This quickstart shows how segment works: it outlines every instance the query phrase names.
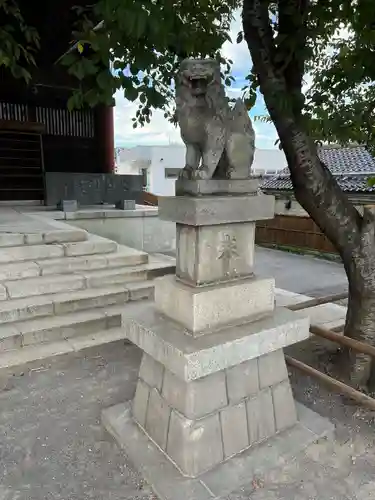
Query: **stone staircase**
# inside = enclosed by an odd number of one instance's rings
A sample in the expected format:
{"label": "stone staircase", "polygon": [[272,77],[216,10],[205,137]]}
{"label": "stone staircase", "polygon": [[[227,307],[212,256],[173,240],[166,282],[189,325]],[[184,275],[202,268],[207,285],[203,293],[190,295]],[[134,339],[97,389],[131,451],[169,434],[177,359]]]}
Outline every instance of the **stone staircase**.
{"label": "stone staircase", "polygon": [[121,317],[127,302],[153,298],[153,277],[174,272],[174,259],[159,255],[152,255],[119,245],[112,241],[56,221],[49,221],[45,228],[39,221],[38,231],[6,232],[4,227],[0,227],[0,368],[16,366],[27,362],[108,342],[122,338]]}

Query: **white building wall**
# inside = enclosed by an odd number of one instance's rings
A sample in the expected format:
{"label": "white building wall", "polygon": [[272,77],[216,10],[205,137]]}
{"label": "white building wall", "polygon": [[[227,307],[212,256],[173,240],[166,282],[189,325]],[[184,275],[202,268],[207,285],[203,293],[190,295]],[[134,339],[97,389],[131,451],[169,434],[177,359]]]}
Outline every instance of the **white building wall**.
{"label": "white building wall", "polygon": [[185,147],[180,145],[170,145],[168,146],[158,146],[152,148],[152,152],[150,170],[150,192],[159,196],[173,196],[175,193],[175,178],[166,178],[166,169],[182,169],[185,164]]}
{"label": "white building wall", "polygon": [[150,164],[151,147],[147,146],[138,146],[133,148],[116,148],[116,170],[118,174],[136,175],[140,175],[142,168],[148,168]]}
{"label": "white building wall", "polygon": [[[148,183],[147,190],[152,193],[158,196],[173,196],[175,193],[175,182],[176,178],[168,178],[166,172],[170,169],[183,169],[185,162],[185,145],[171,144],[163,146],[139,146],[132,148],[121,148],[117,156],[117,173],[139,175],[142,168],[148,168]],[[272,175],[286,167],[287,163],[283,152],[277,149],[256,149],[252,169],[253,174],[258,175]]]}

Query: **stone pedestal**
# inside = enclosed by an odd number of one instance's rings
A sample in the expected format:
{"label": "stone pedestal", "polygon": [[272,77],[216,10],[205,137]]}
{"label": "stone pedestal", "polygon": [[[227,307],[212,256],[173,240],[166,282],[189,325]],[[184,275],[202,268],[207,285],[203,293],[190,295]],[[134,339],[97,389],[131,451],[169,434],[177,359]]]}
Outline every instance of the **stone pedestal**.
{"label": "stone pedestal", "polygon": [[195,380],[185,381],[148,355],[143,355],[137,388],[133,404],[133,417],[137,422],[177,466],[184,475],[194,478],[225,460],[295,424],[297,420],[295,407],[282,349],[272,352]]}
{"label": "stone pedestal", "polygon": [[[255,276],[253,271],[255,226],[256,220],[273,218],[275,198],[258,194],[253,180],[237,181],[179,181],[177,191],[186,195],[159,199],[159,217],[177,222],[177,252],[176,275],[159,278],[155,284],[155,303],[133,311],[132,318],[122,317],[128,339],[144,351],[132,411],[132,418],[148,443],[155,443],[180,476],[202,480],[209,471],[235,457],[242,457],[257,450],[262,442],[271,442],[274,437],[299,424],[282,348],[309,337],[309,320],[303,314],[274,306],[274,279]],[[120,443],[127,442],[131,446],[127,433],[131,432],[128,410],[118,410],[105,415],[106,427],[115,435]],[[175,493],[174,498],[204,498],[200,495],[190,496]],[[311,431],[304,440],[311,440]],[[160,495],[160,485],[154,485]]]}

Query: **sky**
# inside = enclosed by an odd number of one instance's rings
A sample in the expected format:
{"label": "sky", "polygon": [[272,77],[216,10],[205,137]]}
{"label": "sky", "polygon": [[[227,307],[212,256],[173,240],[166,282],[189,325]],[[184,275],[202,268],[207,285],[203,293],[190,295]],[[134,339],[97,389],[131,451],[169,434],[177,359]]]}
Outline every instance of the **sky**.
{"label": "sky", "polygon": [[[115,96],[116,100],[115,115],[115,147],[131,147],[139,145],[167,145],[171,143],[182,143],[179,130],[165,119],[162,111],[154,111],[150,124],[146,124],[145,127],[133,129],[131,117],[134,117],[139,103],[127,101],[120,90]],[[234,17],[231,28],[231,38],[235,43],[225,42],[222,49],[224,56],[233,60],[232,74],[235,79],[231,87],[227,89],[227,95],[231,97],[241,97],[241,89],[245,84],[244,78],[250,71],[252,64],[248,49],[245,40],[238,45],[236,41],[237,33],[242,30],[240,11],[238,11]],[[256,136],[256,148],[271,149],[278,148],[274,144],[277,137],[276,131],[273,125],[252,120]],[[252,117],[266,115],[267,113],[261,94],[259,95],[250,115]]]}

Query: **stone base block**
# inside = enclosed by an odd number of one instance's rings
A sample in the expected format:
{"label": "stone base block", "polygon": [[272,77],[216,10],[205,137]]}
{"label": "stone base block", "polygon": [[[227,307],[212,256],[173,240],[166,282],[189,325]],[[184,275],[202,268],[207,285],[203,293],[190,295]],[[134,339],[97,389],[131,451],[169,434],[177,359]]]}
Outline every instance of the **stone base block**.
{"label": "stone base block", "polygon": [[[333,438],[334,425],[313,411],[297,403],[296,406],[298,422],[292,427],[279,433],[265,442],[250,448],[194,479],[181,476],[180,472],[161,450],[158,446],[154,444],[135,422],[132,417],[130,403],[123,403],[107,409],[102,412],[102,422],[107,430],[126,453],[132,463],[150,485],[160,500],[211,500],[218,498],[225,497],[251,483],[255,478],[259,478],[267,471],[293,460],[303,450],[321,438]],[[229,424],[231,419],[224,417],[222,421],[223,425]],[[236,418],[237,424],[242,419]]]}
{"label": "stone base block", "polygon": [[121,199],[115,203],[115,207],[116,209],[125,210],[134,210],[136,209],[136,205],[135,200],[131,200]]}
{"label": "stone base block", "polygon": [[75,212],[79,209],[77,200],[61,200],[57,205],[58,210],[60,210],[66,212]]}
{"label": "stone base block", "polygon": [[136,304],[131,307],[127,307],[122,316],[122,323],[125,337],[144,351],[170,371],[186,382],[199,379],[206,376],[238,365],[243,362],[259,357],[300,341],[309,338],[309,319],[303,312],[297,311],[293,312],[283,308],[276,308],[271,316],[254,322],[224,328],[217,332],[196,337],[187,334],[185,329],[156,311],[153,304]]}
{"label": "stone base block", "polygon": [[232,194],[230,195],[246,194],[251,193],[256,194],[260,184],[259,179],[253,178],[248,179],[222,179],[196,180],[178,179],[175,185],[176,187],[175,191],[177,196],[182,196],[187,194],[193,196]]}
{"label": "stone base block", "polygon": [[274,215],[275,200],[273,196],[258,194],[259,195],[225,196],[214,196],[194,197],[188,196],[166,197],[159,197],[158,207],[160,219],[188,225],[197,226],[247,222],[268,219],[273,219]]}
{"label": "stone base block", "polygon": [[219,327],[237,324],[263,317],[274,310],[274,278],[252,278],[244,280],[240,280],[222,284],[203,287],[192,287],[181,282],[173,276],[165,276],[155,281],[155,306],[157,310],[180,324],[195,336],[210,332]]}
{"label": "stone base block", "polygon": [[[297,419],[294,402],[282,349],[194,381],[187,382],[180,379],[146,354],[143,357],[133,407],[133,417],[148,435],[166,454],[185,476],[195,477],[251,446],[255,445],[294,425]],[[272,379],[263,378],[264,368],[275,362],[275,368]],[[265,386],[270,380],[273,385]]]}
{"label": "stone base block", "polygon": [[255,231],[255,222],[207,226],[192,226],[177,224],[176,245],[177,250],[176,271],[178,278],[193,286],[200,286],[249,277],[253,274]]}

